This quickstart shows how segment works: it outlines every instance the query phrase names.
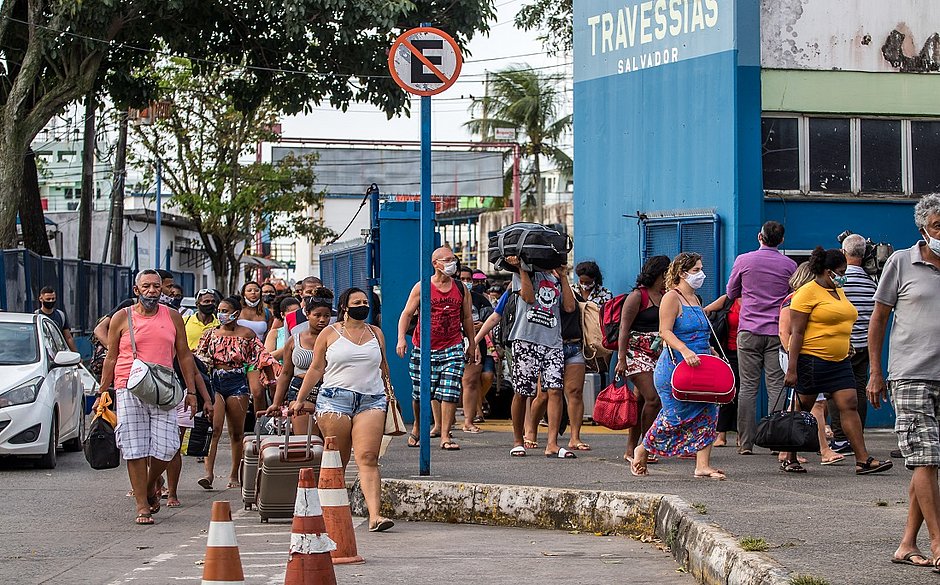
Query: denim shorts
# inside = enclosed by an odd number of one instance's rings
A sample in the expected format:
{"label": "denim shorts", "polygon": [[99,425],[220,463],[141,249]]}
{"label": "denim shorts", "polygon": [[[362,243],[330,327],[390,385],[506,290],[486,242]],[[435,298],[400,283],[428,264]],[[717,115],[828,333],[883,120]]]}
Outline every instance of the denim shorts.
{"label": "denim shorts", "polygon": [[211,383],[213,391],[220,395],[224,400],[230,397],[245,396],[249,396],[249,389],[246,375],[242,369],[229,371],[223,370],[214,370],[212,374]]}
{"label": "denim shorts", "polygon": [[482,372],[487,373],[496,373],[496,363],[494,357],[490,355],[485,355],[482,359]]}
{"label": "denim shorts", "polygon": [[582,342],[578,341],[574,342],[565,342],[563,346],[564,360],[565,365],[576,365],[585,364],[585,359],[584,359]]}
{"label": "denim shorts", "polygon": [[[289,404],[297,399],[303,380],[302,376],[296,376],[291,379],[291,381],[285,397],[285,404]],[[320,383],[307,395],[306,402],[316,403],[318,392],[320,388]]]}
{"label": "denim shorts", "polygon": [[316,401],[316,411],[318,417],[328,414],[337,414],[353,418],[364,411],[373,410],[385,411],[387,406],[387,398],[384,393],[375,395],[362,394],[357,392],[334,387],[321,388]]}

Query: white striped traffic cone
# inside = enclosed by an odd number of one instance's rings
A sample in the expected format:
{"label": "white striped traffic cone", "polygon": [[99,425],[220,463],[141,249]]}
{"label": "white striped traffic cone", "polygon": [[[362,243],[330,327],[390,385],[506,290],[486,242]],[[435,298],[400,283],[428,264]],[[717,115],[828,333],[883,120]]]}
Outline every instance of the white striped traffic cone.
{"label": "white striped traffic cone", "polygon": [[317,491],[314,468],[304,468],[300,470],[291,535],[290,555],[285,578],[285,585],[336,585],[335,575],[329,553],[336,549],[336,543],[331,540],[327,534]]}
{"label": "white striped traffic cone", "polygon": [[215,501],[212,507],[202,582],[202,585],[244,585],[244,576],[231,513],[230,503],[226,501]]}
{"label": "white striped traffic cone", "polygon": [[321,460],[318,491],[327,532],[336,543],[338,547],[330,553],[334,564],[344,564],[361,563],[365,560],[358,554],[349,501],[345,485],[343,468],[339,451],[335,448],[335,437],[324,437],[324,449]]}

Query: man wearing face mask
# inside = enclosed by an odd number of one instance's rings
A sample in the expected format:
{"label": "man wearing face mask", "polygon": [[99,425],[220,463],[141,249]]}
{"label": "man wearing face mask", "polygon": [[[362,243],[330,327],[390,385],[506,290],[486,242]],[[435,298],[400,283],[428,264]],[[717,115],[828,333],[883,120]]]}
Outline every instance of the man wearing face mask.
{"label": "man wearing face mask", "polygon": [[[429,388],[431,395],[433,410],[440,409],[439,422],[436,433],[432,428],[431,437],[441,436],[441,450],[459,450],[460,446],[452,440],[450,431],[455,419],[456,410],[461,399],[462,379],[465,363],[476,362],[478,347],[473,343],[474,329],[471,306],[471,295],[465,290],[465,285],[454,279],[458,272],[458,261],[451,248],[443,247],[433,251],[432,262],[435,272],[431,279],[431,377]],[[418,427],[420,419],[420,393],[421,325],[419,320],[412,338],[414,348],[412,352],[410,372],[413,384],[413,405],[415,420],[412,432],[408,439],[409,446],[418,446]],[[404,359],[407,352],[407,332],[412,316],[419,314],[421,303],[421,282],[417,282],[413,288],[399,320],[397,350],[398,355]]]}
{"label": "man wearing face mask", "polygon": [[784,375],[779,363],[779,313],[782,302],[789,293],[789,280],[798,267],[794,261],[779,252],[778,247],[784,240],[784,226],[776,221],[766,221],[758,235],[759,249],[741,255],[735,260],[726,290],[729,300],[742,299],[737,342],[740,378],[738,412],[739,454],[752,455],[757,423],[757,397],[762,375],[766,378],[769,405],[774,405],[783,389]]}
{"label": "man wearing face mask", "polygon": [[192,314],[192,310],[188,308],[183,308],[182,303],[184,296],[182,287],[179,285],[174,283],[170,288],[170,301],[168,305],[175,309],[185,318]]}
{"label": "man wearing face mask", "polygon": [[208,289],[203,289],[197,292],[196,299],[196,311],[192,314],[184,319],[184,324],[187,337],[187,343],[191,350],[195,350],[198,345],[200,339],[206,329],[217,327],[220,323],[216,315],[219,299],[214,290]]}
{"label": "man wearing face mask", "polygon": [[301,289],[300,294],[301,308],[286,314],[284,318],[284,323],[287,328],[288,335],[293,335],[295,327],[301,324],[306,323],[307,319],[301,307],[305,306],[308,298],[312,298],[316,289],[323,286],[322,280],[314,276],[308,276],[301,281]]}
{"label": "man wearing face mask", "polygon": [[71,332],[67,316],[64,310],[57,307],[57,297],[55,289],[49,285],[41,289],[38,299],[40,306],[35,312],[35,314],[42,314],[52,319],[60,330],[70,350],[74,352],[77,351]]}
{"label": "man wearing face mask", "polygon": [[[940,560],[940,488],[937,483],[940,464],[940,314],[940,194],[930,194],[923,197],[914,209],[914,220],[923,239],[910,248],[898,251],[887,261],[875,295],[875,307],[869,326],[868,348],[871,370],[867,392],[870,403],[878,410],[886,399],[888,386],[896,416],[895,429],[899,447],[907,468],[911,470],[909,510],[901,542],[892,559],[900,562],[908,561],[916,566],[930,566],[930,557]],[[894,311],[890,337],[887,385],[882,368],[882,356],[888,319]],[[917,547],[918,534],[923,523],[927,525],[931,550],[923,553]],[[940,561],[934,560],[935,570]]]}
{"label": "man wearing face mask", "polygon": [[[484,421],[482,411],[482,401],[490,386],[484,383],[484,378],[492,383],[492,375],[484,376],[484,367],[489,368],[487,374],[491,374],[495,372],[493,359],[485,360],[481,359],[479,364],[475,361],[466,363],[462,380],[464,421],[462,428],[463,432],[474,434],[482,432],[476,423]],[[478,272],[485,279],[485,275],[481,272],[472,270],[468,267],[461,267],[459,274],[461,283],[465,286],[471,298],[471,310],[474,327],[474,335],[478,332],[486,320],[493,312],[493,308],[489,301],[474,284],[480,280],[476,277]],[[479,343],[479,351],[481,356],[486,355],[486,345],[484,340]]]}

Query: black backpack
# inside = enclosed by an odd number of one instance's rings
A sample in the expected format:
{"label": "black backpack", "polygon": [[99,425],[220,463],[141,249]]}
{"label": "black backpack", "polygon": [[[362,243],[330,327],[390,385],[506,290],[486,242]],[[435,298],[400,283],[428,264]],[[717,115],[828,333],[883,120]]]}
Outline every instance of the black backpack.
{"label": "black backpack", "polygon": [[519,296],[518,291],[510,291],[499,322],[493,333],[494,340],[498,346],[505,348],[509,347],[510,343],[510,336],[516,317],[516,309]]}

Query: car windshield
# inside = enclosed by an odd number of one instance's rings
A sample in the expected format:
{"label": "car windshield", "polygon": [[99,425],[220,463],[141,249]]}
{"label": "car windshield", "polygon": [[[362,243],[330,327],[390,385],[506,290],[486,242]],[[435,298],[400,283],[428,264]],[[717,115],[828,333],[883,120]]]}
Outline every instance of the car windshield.
{"label": "car windshield", "polygon": [[29,323],[18,323],[0,322],[0,365],[22,365],[34,363],[39,361],[38,342],[35,324]]}

